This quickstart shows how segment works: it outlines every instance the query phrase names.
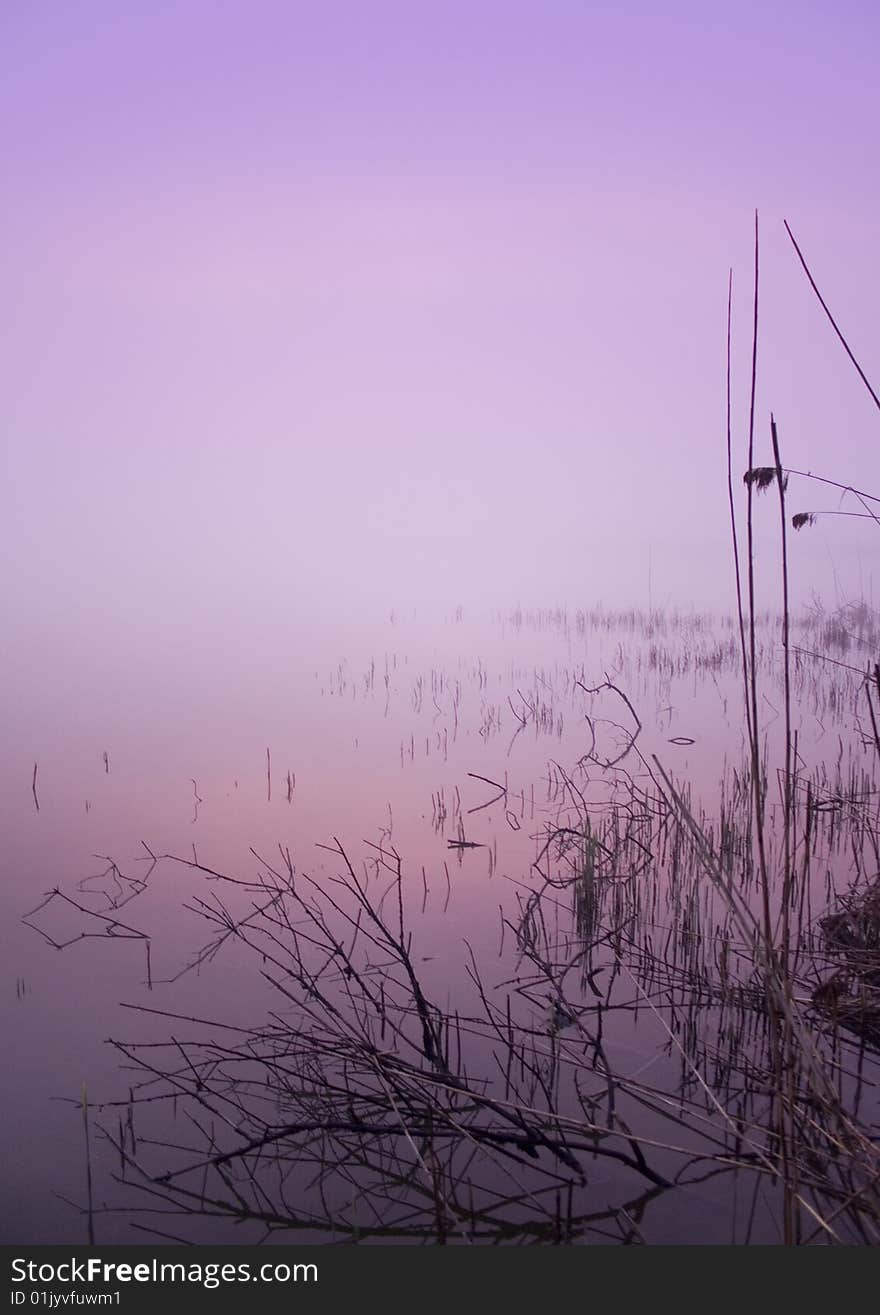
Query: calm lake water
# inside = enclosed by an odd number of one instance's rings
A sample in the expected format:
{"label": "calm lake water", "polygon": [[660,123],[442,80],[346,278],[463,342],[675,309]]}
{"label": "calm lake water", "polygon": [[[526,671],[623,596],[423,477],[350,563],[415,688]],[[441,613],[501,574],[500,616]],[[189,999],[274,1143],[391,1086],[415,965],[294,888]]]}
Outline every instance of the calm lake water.
{"label": "calm lake water", "polygon": [[[89,1229],[81,1090],[88,1093],[93,1232],[100,1242],[151,1241],[152,1233],[216,1241],[291,1240],[259,1220],[236,1226],[197,1209],[186,1218],[159,1213],[158,1198],[134,1200],[120,1154],[102,1133],[127,1140],[134,1117],[138,1163],[170,1167],[207,1133],[208,1108],[227,1126],[215,1135],[253,1137],[240,1112],[230,1119],[195,1077],[178,1077],[176,1094],[106,1041],[155,1043],[157,1069],[194,1072],[196,1048],[233,1036],[225,1028],[301,1027],[294,982],[279,996],[272,961],[232,936],[213,954],[218,899],[240,919],[252,915],[269,868],[315,880],[308,897],[339,893],[346,857],[394,928],[405,912],[405,945],[424,992],[456,1038],[456,1068],[503,1103],[513,1080],[498,1067],[506,1027],[525,1029],[539,1075],[520,1073],[520,1090],[575,1119],[589,1077],[595,1118],[627,1155],[630,1129],[649,1147],[662,1188],[619,1158],[592,1156],[579,1133],[575,1186],[565,1160],[537,1183],[528,1178],[533,1160],[554,1152],[510,1141],[518,1159],[482,1169],[486,1232],[503,1215],[510,1239],[565,1240],[687,1242],[776,1241],[780,1231],[774,1184],[712,1170],[719,1099],[741,1113],[747,1104],[724,1066],[752,1033],[734,1035],[722,1001],[698,1011],[694,1002],[707,961],[736,977],[736,936],[699,864],[659,827],[639,864],[633,857],[653,825],[638,817],[616,851],[630,866],[612,872],[603,821],[623,789],[644,803],[656,793],[656,757],[719,840],[723,798],[734,817],[746,750],[736,629],[722,618],[549,613],[501,617],[394,615],[367,625],[311,618],[282,653],[248,632],[234,652],[188,654],[186,640],[127,669],[60,652],[41,678],[15,671],[8,734],[0,761],[5,942],[2,1021],[6,1059],[2,1233],[5,1242],[82,1242]],[[858,671],[797,655],[794,719],[804,779],[819,770],[829,796],[873,788],[876,755],[864,732]],[[833,898],[867,870],[824,813],[816,827],[799,926],[808,932]],[[382,1188],[357,1180],[364,1235],[425,1238],[432,1228],[404,1206],[408,1189],[389,1169]],[[760,711],[769,764],[781,761],[781,666],[778,627],[768,622],[760,630],[763,690]],[[327,1171],[326,1209],[349,1237],[354,1181]],[[285,1200],[289,1211],[317,1220],[314,1175],[291,1176]],[[453,1238],[479,1226],[434,1183]],[[861,1114],[876,1101],[874,1059],[861,1055]],[[670,1129],[670,1113],[684,1088],[691,1104],[685,1121]],[[429,1177],[417,1135],[400,1153]],[[771,766],[767,798],[771,820],[781,797]],[[575,836],[588,817],[603,849]],[[384,960],[374,945],[368,965],[374,985]],[[401,907],[395,907],[394,855],[401,861]],[[696,1115],[703,1078],[717,1092]],[[749,863],[740,839],[731,841],[734,864]],[[344,972],[333,977],[332,999],[345,996]],[[177,1046],[182,1059],[170,1066],[164,1046]],[[797,643],[812,650],[817,636],[804,631]],[[705,1157],[683,1174],[686,1152]]]}

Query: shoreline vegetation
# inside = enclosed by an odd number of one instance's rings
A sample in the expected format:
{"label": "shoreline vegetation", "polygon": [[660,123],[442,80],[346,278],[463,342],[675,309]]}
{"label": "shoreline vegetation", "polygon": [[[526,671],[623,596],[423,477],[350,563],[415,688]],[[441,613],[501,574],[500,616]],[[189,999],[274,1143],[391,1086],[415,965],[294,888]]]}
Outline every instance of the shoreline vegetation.
{"label": "shoreline vegetation", "polygon": [[[94,1152],[88,1155],[90,1236],[100,1235],[101,1213],[120,1213],[142,1232],[173,1241],[295,1238],[428,1244],[639,1244],[650,1240],[659,1215],[681,1209],[681,1242],[697,1209],[725,1216],[715,1241],[872,1244],[880,1240],[880,615],[862,600],[795,618],[790,608],[795,538],[824,513],[878,520],[880,498],[786,466],[776,419],[769,418],[771,464],[759,465],[756,406],[759,246],[756,216],[749,424],[744,479],[730,423],[731,282],[728,301],[727,479],[737,612],[719,625],[691,614],[551,611],[507,617],[507,623],[588,632],[603,628],[642,639],[645,665],[661,675],[739,671],[744,724],[742,760],[729,762],[716,790],[679,776],[660,754],[646,750],[637,696],[616,674],[594,684],[573,673],[569,693],[580,700],[584,747],[576,762],[550,761],[541,806],[525,790],[470,772],[489,792],[500,826],[530,825],[536,856],[499,916],[500,955],[484,963],[464,940],[464,975],[450,1004],[424,970],[412,908],[429,887],[387,833],[358,852],[328,840],[329,878],[303,867],[283,845],[248,877],[148,850],[153,863],[176,863],[211,885],[186,906],[204,921],[207,936],[185,971],[242,955],[263,981],[270,1001],[263,1019],[249,1028],[222,1019],[132,1005],[160,1031],[148,1041],[113,1039],[129,1091],[118,1099],[77,1101],[87,1140],[112,1148],[115,1201],[95,1207]],[[755,524],[762,495],[776,497],[780,615],[758,613]],[[829,736],[823,753],[800,737],[801,702],[848,716],[851,736]],[[119,883],[96,934],[142,936],[118,911],[144,889]],[[473,848],[461,803],[434,806],[451,853]],[[536,694],[511,689],[514,734],[556,714]],[[794,503],[805,481],[835,488],[849,499],[845,511],[823,513]],[[814,281],[789,228],[801,265],[864,385],[880,404]],[[622,1040],[639,1030],[640,1055]]]}

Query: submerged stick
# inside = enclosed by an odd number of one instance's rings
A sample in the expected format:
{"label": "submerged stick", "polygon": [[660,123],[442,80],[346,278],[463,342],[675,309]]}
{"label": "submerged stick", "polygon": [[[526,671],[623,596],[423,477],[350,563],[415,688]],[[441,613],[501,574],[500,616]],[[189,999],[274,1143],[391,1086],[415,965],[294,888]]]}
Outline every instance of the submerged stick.
{"label": "submerged stick", "polygon": [[37,813],[40,809],[36,788],[37,774],[38,766],[35,761],[32,782],[32,791]]}
{"label": "submerged stick", "polygon": [[88,1242],[90,1246],[95,1246],[92,1186],[92,1173],[90,1151],[90,1142],[88,1120],[88,1105],[86,1084],[83,1082],[81,1098],[85,1144],[86,1170],[87,1198]]}

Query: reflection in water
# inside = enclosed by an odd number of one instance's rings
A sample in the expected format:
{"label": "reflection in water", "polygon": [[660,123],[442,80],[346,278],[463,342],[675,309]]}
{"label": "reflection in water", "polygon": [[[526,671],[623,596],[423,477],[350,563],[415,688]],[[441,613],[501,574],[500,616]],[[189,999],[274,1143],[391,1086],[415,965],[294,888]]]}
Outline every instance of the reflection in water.
{"label": "reflection in water", "polygon": [[[791,801],[795,861],[786,875],[771,788],[772,724],[763,763],[771,879],[763,891],[754,849],[750,769],[724,757],[716,787],[704,769],[718,748],[675,730],[685,688],[693,682],[695,731],[708,682],[725,708],[737,648],[703,620],[632,617],[606,622],[619,659],[590,681],[582,658],[509,671],[496,681],[483,661],[411,676],[405,687],[417,728],[399,738],[401,773],[421,771],[421,796],[399,785],[376,842],[323,844],[313,865],[302,845],[254,849],[236,866],[145,848],[139,876],[110,858],[71,895],[55,887],[25,918],[49,945],[64,949],[85,938],[140,942],[147,954],[145,989],[163,988],[163,999],[139,998],[129,1016],[149,1030],[112,1043],[125,1083],[118,1096],[88,1088],[92,1136],[112,1151],[101,1192],[82,1207],[98,1236],[112,1221],[178,1240],[250,1241],[265,1236],[463,1242],[568,1242],[877,1240],[877,1156],[870,1129],[875,1120],[879,986],[875,745],[851,731],[861,685],[847,670],[803,663],[796,672],[799,706],[839,727],[831,763],[805,717]],[[199,947],[159,981],[149,956],[170,928],[148,903],[160,879],[208,930]],[[325,686],[347,709],[374,698],[377,667],[356,678],[340,663]],[[534,617],[533,631],[573,641],[567,617]],[[396,667],[386,660],[379,721],[389,721]],[[777,676],[770,639],[761,651],[770,690]],[[663,747],[695,754],[673,772]],[[186,1004],[209,981],[210,1010]],[[265,751],[264,802],[271,804],[271,755]],[[321,782],[342,778],[343,758],[336,755]],[[765,894],[774,935],[761,919]]]}

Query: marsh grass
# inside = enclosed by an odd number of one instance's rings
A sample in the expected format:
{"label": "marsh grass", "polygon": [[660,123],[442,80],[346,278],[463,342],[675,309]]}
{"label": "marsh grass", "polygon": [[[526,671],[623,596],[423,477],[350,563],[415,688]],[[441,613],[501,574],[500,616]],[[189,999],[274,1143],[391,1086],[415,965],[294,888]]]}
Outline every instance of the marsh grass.
{"label": "marsh grass", "polygon": [[[840,966],[816,900],[818,875],[843,854],[863,887],[877,870],[876,790],[856,757],[799,771],[777,806],[770,803],[767,744],[760,751],[762,808],[786,808],[792,817],[791,870],[775,822],[768,834],[767,898],[774,941],[768,949],[763,930],[763,884],[755,852],[751,757],[725,776],[717,809],[640,749],[643,729],[631,701],[610,681],[592,687],[573,676],[569,693],[581,700],[584,753],[571,767],[549,764],[543,805],[515,799],[509,782],[472,772],[476,800],[434,806],[442,833],[501,805],[530,823],[536,844],[531,874],[517,882],[498,962],[482,963],[469,951],[451,1003],[424,979],[409,913],[414,891],[389,834],[357,859],[333,842],[334,876],[299,872],[285,849],[248,879],[182,859],[173,860],[211,883],[212,897],[189,904],[211,931],[188,971],[199,971],[222,953],[245,953],[275,1000],[258,1026],[139,1010],[171,1031],[168,1040],[113,1041],[133,1084],[127,1098],[98,1111],[135,1224],[182,1239],[232,1223],[266,1231],[332,1238],[457,1242],[644,1242],[676,1193],[712,1190],[730,1202],[730,1240],[784,1240],[787,1216],[793,1240],[872,1241],[877,1221],[872,1142],[855,1114],[873,1101],[878,1069],[874,1037],[821,989]],[[635,1063],[620,1040],[632,1028],[644,1039]],[[109,892],[119,903],[130,888],[112,868]],[[819,691],[801,667],[792,674],[795,689]],[[778,953],[775,939],[785,925],[788,954]],[[829,668],[846,689],[854,675]]]}
{"label": "marsh grass", "polygon": [[[724,1212],[726,1241],[874,1243],[880,1240],[880,1161],[876,1139],[880,1056],[879,621],[864,604],[791,616],[789,530],[810,524],[788,508],[797,472],[785,468],[776,420],[769,421],[772,464],[757,466],[758,236],[757,217],[744,526],[737,501],[728,350],[728,484],[737,609],[730,619],[651,610],[514,613],[505,624],[583,636],[598,631],[621,636],[617,665],[596,685],[575,665],[549,680],[512,673],[506,698],[491,702],[482,662],[468,673],[481,698],[479,734],[563,738],[564,716],[577,718],[581,750],[573,762],[548,761],[543,797],[473,771],[475,803],[439,788],[431,797],[432,828],[457,855],[486,848],[493,874],[496,844],[473,841],[464,827],[489,811],[535,843],[531,868],[511,880],[497,960],[482,960],[467,940],[456,980],[426,972],[410,905],[430,898],[427,876],[412,880],[389,828],[357,855],[334,839],[329,875],[303,870],[284,846],[245,877],[151,850],[212,884],[186,906],[205,923],[207,939],[183,971],[198,972],[227,953],[249,962],[267,992],[265,1015],[253,1025],[135,1006],[139,1018],[162,1029],[158,1039],[112,1040],[130,1084],[126,1097],[91,1106],[117,1161],[117,1202],[136,1227],[167,1239],[281,1236],[449,1244],[644,1243],[677,1211],[682,1241],[707,1201]],[[650,679],[661,692],[676,678],[708,679],[732,672],[742,684],[743,755],[727,763],[716,791],[679,774],[646,746],[637,685]],[[780,615],[757,613],[756,523],[762,491],[778,503]],[[834,724],[852,713],[857,734],[823,752],[799,739],[797,708]],[[463,684],[433,673],[410,689],[413,713],[449,697],[457,736]],[[375,667],[357,682],[340,667],[330,687],[347,698],[374,695]],[[112,895],[120,904],[131,891],[114,865]],[[140,935],[105,914],[103,934]],[[415,735],[401,750],[401,769],[416,759]],[[385,716],[392,695],[386,659]]]}
{"label": "marsh grass", "polygon": [[[878,871],[876,754],[867,738],[808,768],[799,745],[789,787],[773,770],[769,736],[759,739],[760,803],[768,818],[766,889],[756,851],[751,747],[713,791],[674,776],[645,746],[641,718],[614,678],[591,686],[574,669],[565,687],[567,704],[580,709],[582,754],[570,765],[551,760],[540,799],[503,777],[471,772],[470,795],[434,796],[433,829],[454,843],[488,814],[534,838],[532,868],[509,883],[514,899],[501,909],[501,947],[493,960],[465,946],[462,967],[432,976],[419,950],[418,916],[436,882],[411,872],[393,843],[391,816],[379,842],[351,855],[338,840],[329,846],[330,870],[313,875],[282,848],[275,859],[254,854],[258,874],[246,877],[147,849],[148,872],[171,861],[210,886],[207,898],[195,887],[187,906],[209,930],[183,972],[222,971],[223,955],[249,963],[266,990],[265,1017],[253,1025],[139,1007],[150,1039],[113,1039],[131,1088],[122,1099],[91,1105],[94,1125],[117,1159],[117,1199],[135,1227],[182,1241],[225,1236],[225,1227],[314,1238],[456,1243],[644,1242],[699,1193],[726,1211],[729,1241],[873,1241],[878,1223],[876,1157],[871,1134],[880,1056],[871,1023],[854,1015],[873,1000],[870,968],[857,975],[855,936],[870,936],[870,891]],[[111,862],[74,901],[56,892],[48,903],[87,917],[89,935],[141,935],[118,914],[148,887]],[[832,720],[863,696],[861,672],[793,656],[790,692]],[[533,690],[519,683],[513,734],[554,734]],[[755,621],[758,677],[784,686],[767,619]],[[662,664],[698,672],[716,640],[694,647],[688,621],[684,641]],[[447,867],[435,900],[448,909],[452,885]],[[647,650],[656,642],[657,619],[645,618]],[[790,817],[788,860],[779,817]],[[87,895],[109,906],[97,920]],[[833,913],[850,918],[829,937]],[[853,889],[835,895],[844,870]],[[74,939],[53,928],[53,945]],[[772,940],[764,935],[766,894]]]}

